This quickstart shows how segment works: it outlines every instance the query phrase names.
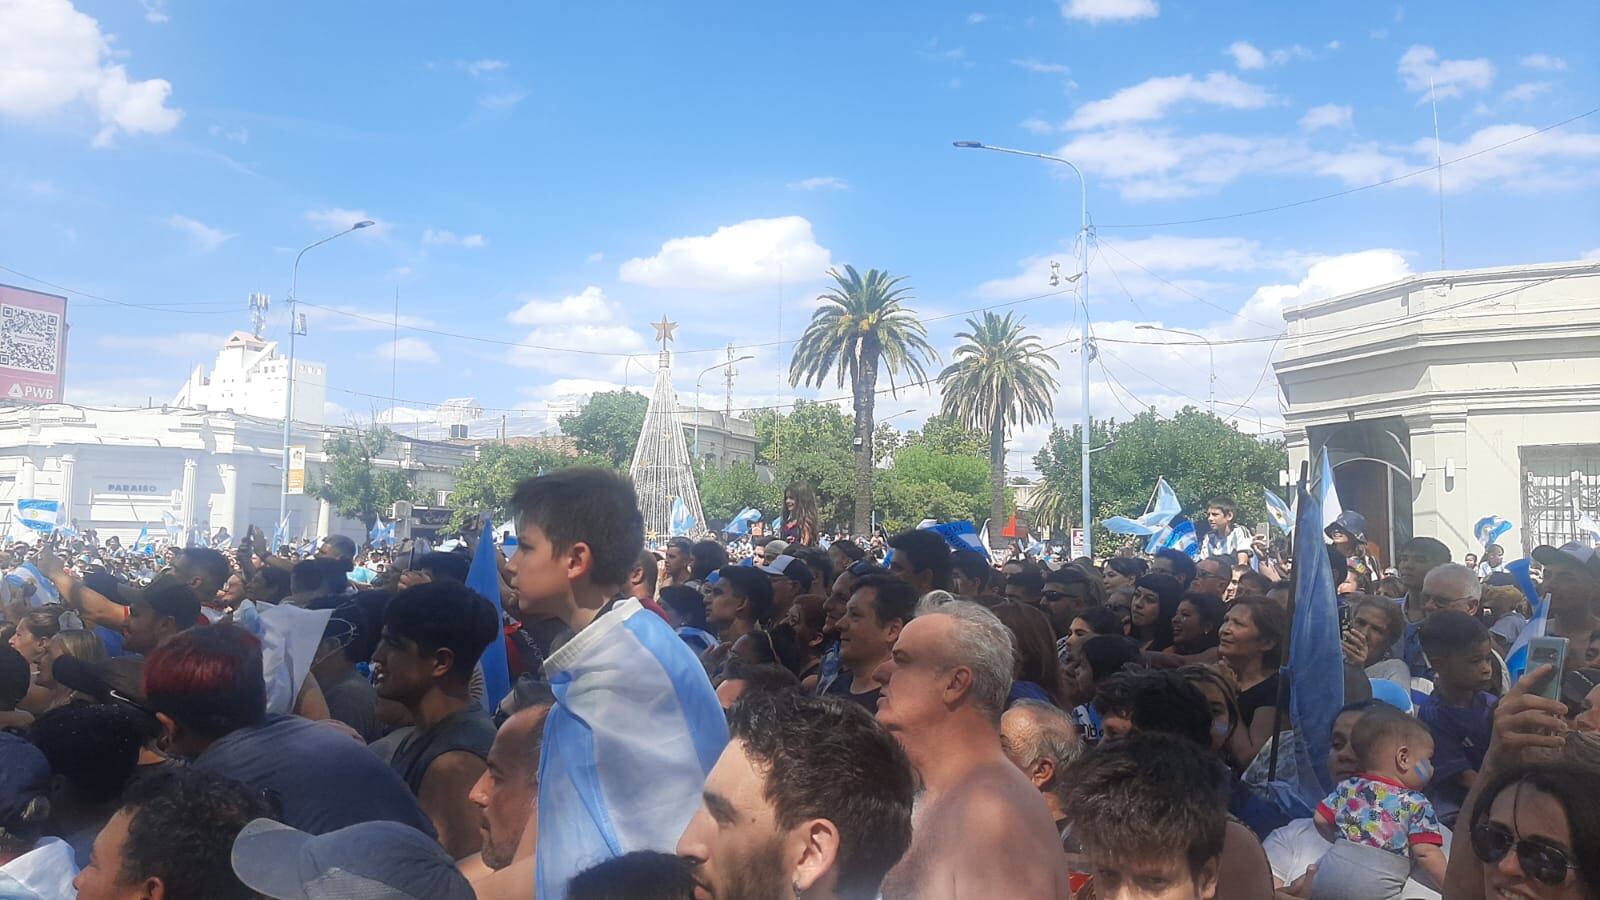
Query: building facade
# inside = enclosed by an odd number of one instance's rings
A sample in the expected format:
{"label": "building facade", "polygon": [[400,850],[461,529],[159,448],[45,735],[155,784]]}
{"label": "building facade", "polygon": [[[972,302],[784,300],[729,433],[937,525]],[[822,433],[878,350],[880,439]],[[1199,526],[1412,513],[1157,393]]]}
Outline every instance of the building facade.
{"label": "building facade", "polygon": [[[276,341],[266,341],[248,332],[236,331],[224,342],[209,373],[197,365],[170,405],[181,408],[227,411],[281,422],[284,413],[289,367],[288,358],[279,355]],[[323,364],[296,358],[295,365],[293,421],[316,426],[324,424],[327,370]]]}
{"label": "building facade", "polygon": [[1385,564],[1392,564],[1394,550],[1414,535],[1444,540],[1456,558],[1484,551],[1472,532],[1476,521],[1498,515],[1515,526],[1498,540],[1512,559],[1541,544],[1596,540],[1584,522],[1600,518],[1600,262],[1573,262],[1431,273],[1285,310],[1285,348],[1275,368],[1285,403],[1286,436],[1292,472],[1328,448],[1341,505],[1363,513]]}

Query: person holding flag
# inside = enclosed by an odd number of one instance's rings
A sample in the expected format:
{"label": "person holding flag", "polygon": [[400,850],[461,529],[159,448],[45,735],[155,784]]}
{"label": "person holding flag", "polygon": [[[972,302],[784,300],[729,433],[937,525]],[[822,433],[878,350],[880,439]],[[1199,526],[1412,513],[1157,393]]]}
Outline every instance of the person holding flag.
{"label": "person holding flag", "polygon": [[[1533,616],[1513,644],[1506,664],[1512,678],[1518,678],[1526,667],[1527,647],[1532,638],[1540,636],[1566,637],[1569,643],[1566,666],[1569,670],[1579,668],[1584,662],[1583,648],[1587,647],[1591,635],[1600,625],[1600,617],[1595,616],[1594,607],[1600,597],[1600,557],[1595,550],[1579,542],[1570,542],[1558,548],[1543,544],[1532,552],[1532,559],[1544,567],[1542,586],[1545,592],[1543,600],[1530,596]],[[1531,579],[1525,577],[1526,563],[1520,560],[1507,566],[1522,584],[1525,593],[1532,593]]]}

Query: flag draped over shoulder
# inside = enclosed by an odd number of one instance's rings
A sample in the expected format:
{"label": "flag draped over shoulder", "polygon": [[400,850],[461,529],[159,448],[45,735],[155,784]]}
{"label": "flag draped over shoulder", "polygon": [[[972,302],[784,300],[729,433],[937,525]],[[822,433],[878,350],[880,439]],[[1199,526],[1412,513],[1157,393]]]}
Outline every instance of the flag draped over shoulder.
{"label": "flag draped over shoulder", "polygon": [[[495,610],[495,619],[498,627],[504,620],[500,600],[501,596],[495,533],[490,527],[483,527],[468,573],[467,586],[488,600]],[[509,667],[503,632],[497,627],[495,639],[485,649],[480,659],[485,685],[483,700],[486,710],[492,713],[510,689]]]}
{"label": "flag draped over shoulder", "polygon": [[1332,724],[1344,702],[1343,661],[1339,628],[1337,596],[1323,535],[1321,497],[1303,487],[1298,490],[1294,551],[1295,598],[1287,662],[1280,676],[1288,679],[1290,722],[1296,734],[1295,748],[1296,794],[1314,810],[1334,787],[1328,768]]}

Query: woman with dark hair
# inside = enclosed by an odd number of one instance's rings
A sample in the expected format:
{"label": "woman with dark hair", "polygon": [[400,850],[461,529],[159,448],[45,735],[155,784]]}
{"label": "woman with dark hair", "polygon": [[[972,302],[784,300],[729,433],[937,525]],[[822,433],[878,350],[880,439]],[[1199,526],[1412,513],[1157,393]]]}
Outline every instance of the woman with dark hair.
{"label": "woman with dark hair", "polygon": [[1451,896],[1518,897],[1587,900],[1600,896],[1600,809],[1592,800],[1600,794],[1600,769],[1569,761],[1513,765],[1490,778],[1474,808],[1469,832],[1471,855],[1481,871],[1481,894],[1446,893]]}
{"label": "woman with dark hair", "polygon": [[1164,651],[1172,645],[1172,622],[1183,594],[1183,587],[1175,577],[1161,573],[1151,573],[1136,579],[1133,598],[1130,636],[1139,641],[1143,650]]}
{"label": "woman with dark hair", "polygon": [[1132,586],[1137,579],[1147,573],[1148,567],[1144,560],[1132,557],[1114,557],[1106,562],[1102,575],[1105,588],[1109,592],[1125,586]]}
{"label": "woman with dark hair", "polygon": [[1215,594],[1203,593],[1189,593],[1183,597],[1172,620],[1173,641],[1169,652],[1190,657],[1216,647],[1218,643],[1218,633],[1227,610],[1221,598]]}
{"label": "woman with dark hair", "polygon": [[690,549],[690,580],[703,583],[710,574],[729,564],[729,560],[725,548],[714,540],[706,539],[694,543]]}
{"label": "woman with dark hair", "polygon": [[59,620],[66,607],[52,604],[25,612],[18,620],[16,629],[9,640],[10,645],[29,662],[31,672],[36,674],[48,648],[50,642],[60,630]]}
{"label": "woman with dark hair", "polygon": [[1278,673],[1287,632],[1286,613],[1280,605],[1264,598],[1247,597],[1239,599],[1229,608],[1219,632],[1218,653],[1238,681],[1241,724],[1230,743],[1235,760],[1246,767],[1271,736],[1279,685]]}
{"label": "woman with dark hair", "polygon": [[1124,621],[1120,612],[1108,606],[1095,606],[1084,610],[1072,620],[1068,633],[1058,643],[1058,655],[1065,659],[1075,653],[1087,639],[1099,635],[1125,635]]}
{"label": "woman with dark hair", "polygon": [[1017,649],[1015,669],[1008,705],[1022,699],[1038,700],[1062,706],[1062,690],[1060,664],[1056,651],[1054,634],[1047,615],[1037,608],[1013,601],[1006,601],[991,610],[1012,633]]}
{"label": "woman with dark hair", "polygon": [[812,546],[818,541],[818,510],[815,495],[810,485],[799,482],[789,484],[785,491],[780,537],[791,545]]}

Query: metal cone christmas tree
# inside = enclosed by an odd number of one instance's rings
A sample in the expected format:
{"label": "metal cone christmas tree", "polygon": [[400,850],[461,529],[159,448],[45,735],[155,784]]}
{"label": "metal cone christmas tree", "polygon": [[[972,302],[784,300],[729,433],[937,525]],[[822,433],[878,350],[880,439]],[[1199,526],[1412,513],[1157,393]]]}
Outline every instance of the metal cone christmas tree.
{"label": "metal cone christmas tree", "polygon": [[676,394],[671,382],[671,358],[666,346],[672,340],[676,325],[663,317],[662,322],[653,324],[661,349],[655,383],[630,468],[630,478],[634,484],[648,539],[657,540],[676,534],[699,538],[707,535],[690,456],[684,436]]}

